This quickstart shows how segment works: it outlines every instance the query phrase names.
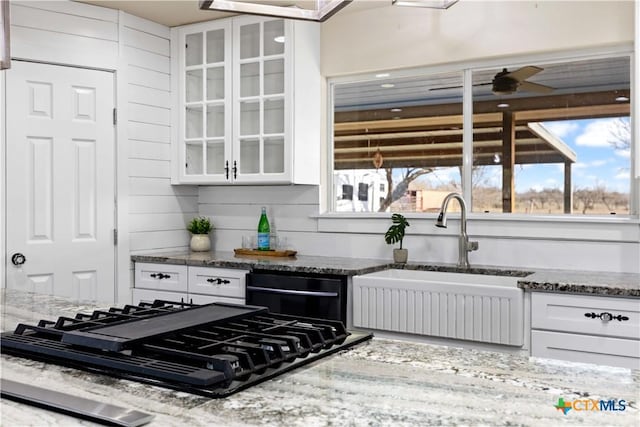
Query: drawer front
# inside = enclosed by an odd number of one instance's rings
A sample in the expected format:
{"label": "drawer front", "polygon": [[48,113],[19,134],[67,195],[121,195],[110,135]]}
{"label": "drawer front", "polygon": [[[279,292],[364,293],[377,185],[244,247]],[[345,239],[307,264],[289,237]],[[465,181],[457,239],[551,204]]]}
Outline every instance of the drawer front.
{"label": "drawer front", "polygon": [[[589,296],[562,294],[537,293],[533,292],[531,296],[532,329],[542,329],[563,332],[571,332],[633,339],[640,340],[640,299],[629,299],[593,296]],[[620,315],[628,320],[608,320],[608,315],[593,318],[592,313],[597,316],[604,312],[616,317]],[[588,318],[585,314],[589,314]]]}
{"label": "drawer front", "polygon": [[211,295],[215,296],[228,297],[245,298],[245,284],[247,271],[243,270],[199,267],[189,267],[188,293],[192,294]]}
{"label": "drawer front", "polygon": [[157,299],[160,300],[173,301],[180,302],[184,301],[186,302],[188,301],[186,293],[162,291],[145,289],[141,289],[133,288],[133,303],[137,304],[142,301],[148,302],[152,302]]}
{"label": "drawer front", "polygon": [[635,340],[554,332],[533,330],[531,337],[531,356],[540,357],[621,367],[633,369],[640,369],[640,342]]}
{"label": "drawer front", "polygon": [[141,263],[135,263],[135,288],[159,290],[166,291],[187,292],[187,265],[181,265],[157,264]]}
{"label": "drawer front", "polygon": [[211,295],[189,294],[189,299],[191,303],[198,304],[207,304],[217,302],[224,303],[239,304],[244,305],[245,301],[244,298],[235,298],[215,296]]}

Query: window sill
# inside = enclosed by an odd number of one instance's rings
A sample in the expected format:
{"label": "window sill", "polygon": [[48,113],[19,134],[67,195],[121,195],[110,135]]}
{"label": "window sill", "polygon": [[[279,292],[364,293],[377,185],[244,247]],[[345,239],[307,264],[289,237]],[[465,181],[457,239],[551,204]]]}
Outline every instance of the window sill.
{"label": "window sill", "polygon": [[[570,217],[558,215],[546,216],[542,215],[494,214],[471,213],[467,219],[467,228],[469,236],[508,239],[561,240],[640,243],[640,219],[636,216],[580,216]],[[391,223],[389,213],[326,213],[316,216],[319,232],[361,234],[384,234]],[[406,213],[405,215],[410,224],[406,235],[457,236],[459,228],[459,214],[453,212],[449,217],[449,226],[445,229],[435,227],[436,213]]]}

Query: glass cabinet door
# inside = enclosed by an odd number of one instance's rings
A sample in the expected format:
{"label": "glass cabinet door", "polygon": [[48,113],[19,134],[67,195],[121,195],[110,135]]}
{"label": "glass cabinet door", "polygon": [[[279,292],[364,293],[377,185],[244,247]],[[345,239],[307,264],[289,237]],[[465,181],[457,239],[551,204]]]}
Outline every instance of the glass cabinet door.
{"label": "glass cabinet door", "polygon": [[230,59],[230,40],[226,40],[230,35],[230,23],[217,28],[188,32],[184,36],[184,62],[180,65],[184,71],[183,109],[184,171],[184,176],[188,178],[207,177],[206,181],[227,180],[227,167],[230,148],[231,119],[230,98],[231,93],[228,87],[231,82]]}
{"label": "glass cabinet door", "polygon": [[235,101],[237,115],[236,122],[237,138],[234,142],[238,169],[238,179],[249,179],[270,174],[285,174],[285,28],[283,19],[269,20],[260,19],[255,22],[244,21],[236,27],[235,40],[239,40],[239,46],[235,47],[236,65],[235,73],[238,84]]}

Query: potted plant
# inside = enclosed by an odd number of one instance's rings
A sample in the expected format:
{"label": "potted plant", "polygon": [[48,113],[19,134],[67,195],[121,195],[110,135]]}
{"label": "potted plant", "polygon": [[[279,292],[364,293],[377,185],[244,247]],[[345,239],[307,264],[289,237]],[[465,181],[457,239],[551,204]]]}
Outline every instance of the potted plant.
{"label": "potted plant", "polygon": [[397,248],[394,248],[393,253],[394,262],[399,263],[406,263],[408,258],[408,250],[402,248],[402,244],[405,233],[405,229],[410,225],[403,215],[396,213],[392,215],[392,224],[385,234],[385,240],[387,244],[393,244],[399,242],[401,247]]}
{"label": "potted plant", "polygon": [[211,243],[209,235],[210,231],[214,228],[209,218],[204,216],[200,216],[192,219],[187,225],[187,229],[192,235],[190,245],[192,251],[209,251],[211,247]]}

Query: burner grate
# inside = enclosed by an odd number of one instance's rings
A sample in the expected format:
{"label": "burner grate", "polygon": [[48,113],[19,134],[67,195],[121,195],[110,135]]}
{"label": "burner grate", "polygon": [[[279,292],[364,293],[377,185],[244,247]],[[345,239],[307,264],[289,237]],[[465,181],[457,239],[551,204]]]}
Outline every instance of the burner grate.
{"label": "burner grate", "polygon": [[61,317],[56,321],[41,320],[37,325],[19,324],[13,333],[2,333],[2,351],[12,354],[137,380],[214,397],[222,397],[368,339],[371,335],[349,333],[340,321],[307,318],[271,313],[266,308],[219,303],[199,305],[157,300],[152,303],[144,303],[106,310],[97,310],[90,314],[78,314],[74,317]]}

